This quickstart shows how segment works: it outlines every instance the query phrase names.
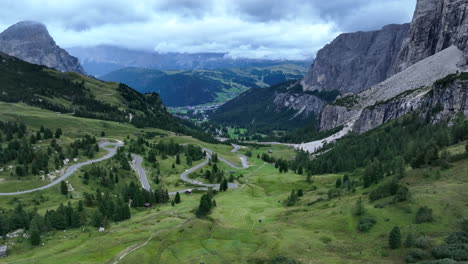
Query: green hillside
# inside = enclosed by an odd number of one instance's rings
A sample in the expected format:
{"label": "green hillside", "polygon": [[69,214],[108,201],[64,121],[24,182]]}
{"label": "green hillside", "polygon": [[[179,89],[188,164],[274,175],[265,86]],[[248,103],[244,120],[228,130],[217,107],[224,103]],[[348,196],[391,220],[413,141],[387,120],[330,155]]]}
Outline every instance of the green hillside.
{"label": "green hillside", "polygon": [[[362,135],[343,139],[322,159],[317,160],[317,164],[330,160],[332,166],[323,165],[323,170],[336,172],[323,174],[312,164],[302,164],[302,155],[285,146],[247,146],[239,151],[248,156],[250,167],[244,170],[231,168],[220,162],[216,163],[217,169],[226,173],[233,171],[234,179],[241,187],[215,194],[216,205],[207,217],[198,219],[195,215],[202,193],[182,194],[180,204],[158,203],[151,208],[131,207],[131,219],[120,221],[110,221],[104,232],[98,232],[92,221],[97,205],[83,205],[88,223],[79,228],[54,229],[41,233],[42,246],[31,246],[31,240],[20,236],[6,239],[9,246],[9,258],[2,259],[2,263],[113,263],[120,259],[119,263],[200,263],[399,263],[436,260],[444,258],[464,259],[463,233],[468,215],[466,196],[468,164],[467,149],[468,122],[462,120],[454,126],[424,124],[408,117]],[[87,134],[99,139],[103,131],[107,137],[126,140],[126,151],[139,154],[145,157],[144,165],[149,175],[157,176],[159,183],[151,182],[154,189],[164,188],[178,190],[191,187],[180,181],[179,175],[190,167],[186,152],[175,150],[187,144],[214,149],[220,157],[239,163],[236,153],[232,153],[230,145],[208,144],[187,136],[179,136],[156,129],[137,129],[128,124],[78,117],[68,114],[59,114],[22,104],[0,103],[0,118],[3,122],[22,121],[27,127],[25,135],[29,137],[44,125],[53,131],[60,127],[64,132],[58,143],[66,149],[68,143]],[[73,189],[68,196],[61,195],[59,187],[14,197],[0,197],[0,208],[4,208],[0,221],[21,204],[26,212],[37,210],[40,215],[69,202],[74,210],[87,194],[95,194],[97,189],[109,195],[121,195],[121,189],[133,182],[138,185],[134,172],[120,167],[117,158],[86,167],[67,180]],[[447,140],[436,141],[437,152],[418,166],[404,156],[398,170],[391,169],[383,157],[396,151],[441,138],[445,134]],[[33,174],[19,179],[8,172],[0,175],[0,188],[27,188],[42,183]],[[115,168],[120,183],[111,183],[92,177],[85,183],[85,173],[99,172],[94,168]],[[369,186],[365,185],[367,164],[373,164],[372,157],[382,160],[382,178]],[[363,162],[338,168],[333,158],[345,146]],[[389,233],[396,225],[400,228],[402,246],[396,250],[389,247]],[[214,163],[194,172],[191,177],[204,182],[206,171],[214,171]],[[156,149],[157,167],[149,160],[150,153]],[[389,140],[380,148],[374,145],[383,138]],[[432,153],[423,148],[417,149],[417,153]],[[181,161],[169,154],[174,149]],[[409,234],[413,237],[409,244],[405,243]],[[40,143],[46,146],[51,143],[49,139]],[[455,263],[446,261],[423,263]],[[202,161],[194,160],[192,166]],[[396,185],[396,193],[390,190]],[[454,246],[459,251],[450,251]],[[12,141],[19,135],[14,133]],[[7,136],[1,132],[3,140]],[[405,137],[398,137],[403,132]]]}
{"label": "green hillside", "polygon": [[307,70],[305,67],[297,65],[280,65],[271,67],[259,68],[231,69],[209,70],[199,70],[164,72],[156,70],[137,68],[126,68],[115,71],[101,77],[102,80],[124,83],[143,93],[152,92],[156,92],[161,95],[164,104],[172,107],[213,103],[222,103],[233,98],[239,94],[251,88],[263,88],[293,79],[299,79],[303,77]]}

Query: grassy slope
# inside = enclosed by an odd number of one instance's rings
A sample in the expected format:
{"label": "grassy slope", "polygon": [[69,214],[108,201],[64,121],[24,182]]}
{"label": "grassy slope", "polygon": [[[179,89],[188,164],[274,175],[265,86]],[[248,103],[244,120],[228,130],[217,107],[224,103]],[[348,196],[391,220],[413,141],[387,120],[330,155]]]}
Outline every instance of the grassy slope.
{"label": "grassy slope", "polygon": [[[274,167],[256,158],[256,154],[273,148],[273,155],[291,156],[286,150],[274,147],[255,150],[251,160],[252,168],[243,172],[248,178],[250,183],[238,189],[219,194],[215,198],[218,205],[208,220],[195,219],[192,210],[197,206],[200,194],[182,195],[183,202],[175,207],[162,206],[134,213],[131,220],[113,226],[103,234],[91,229],[85,232],[75,230],[65,233],[57,233],[47,238],[45,246],[32,249],[26,241],[11,247],[11,254],[6,263],[102,263],[119,256],[119,252],[126,252],[126,248],[140,245],[149,239],[148,244],[127,255],[120,263],[197,263],[201,261],[208,263],[245,263],[254,259],[263,260],[275,255],[286,255],[300,260],[304,263],[400,263],[406,250],[388,250],[387,245],[387,234],[394,225],[399,225],[405,237],[410,225],[416,234],[425,233],[437,244],[450,232],[456,229],[459,219],[468,216],[464,191],[468,186],[466,175],[468,160],[454,163],[452,168],[441,172],[439,178],[435,169],[408,170],[408,175],[403,181],[407,183],[412,193],[411,201],[379,209],[373,208],[376,203],[384,204],[384,199],[369,205],[364,191],[359,188],[355,194],[309,206],[306,204],[320,197],[325,197],[339,175],[315,176],[313,185],[306,183],[304,177],[290,173],[279,175]],[[376,217],[378,222],[369,233],[361,234],[356,231],[357,219],[350,212],[359,196],[364,196],[367,213]],[[420,205],[427,205],[434,209],[435,222],[417,225],[414,221],[415,212]],[[303,188],[306,194],[297,205],[287,208],[277,201],[285,200],[292,188]],[[449,150],[456,151],[458,145]],[[312,185],[318,189],[312,192]],[[181,137],[179,141],[188,141]]]}

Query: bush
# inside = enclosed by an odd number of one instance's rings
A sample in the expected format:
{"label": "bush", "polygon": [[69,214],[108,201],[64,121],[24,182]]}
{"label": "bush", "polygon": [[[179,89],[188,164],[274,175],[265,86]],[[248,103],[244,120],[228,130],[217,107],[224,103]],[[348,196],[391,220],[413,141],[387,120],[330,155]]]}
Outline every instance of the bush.
{"label": "bush", "polygon": [[419,208],[417,213],[416,216],[416,223],[420,224],[421,223],[428,222],[432,222],[433,220],[432,211],[433,210],[426,206],[424,206]]}
{"label": "bush", "polygon": [[428,261],[418,262],[418,264],[455,264],[459,263],[455,261],[450,259],[440,259],[442,260]]}
{"label": "bush", "polygon": [[411,249],[408,253],[406,260],[407,263],[415,263],[421,260],[428,258],[428,255],[424,250],[420,249]]}
{"label": "bush", "polygon": [[409,189],[405,186],[399,186],[393,200],[395,202],[400,202],[407,201],[410,197],[410,193]]}
{"label": "bush", "polygon": [[431,247],[431,242],[429,238],[430,237],[424,236],[420,236],[413,242],[414,247],[421,249],[427,249]]}
{"label": "bush", "polygon": [[362,232],[366,232],[370,230],[377,222],[375,219],[375,218],[368,216],[369,217],[365,217],[361,218],[358,224],[358,231]]}
{"label": "bush", "polygon": [[443,245],[435,248],[432,250],[432,254],[434,258],[439,259],[452,259],[458,261],[468,261],[468,245],[466,244],[446,244],[448,245]]}
{"label": "bush", "polygon": [[455,232],[451,234],[450,234],[446,241],[447,244],[468,244],[468,234],[464,232]]}
{"label": "bush", "polygon": [[300,264],[302,263],[298,261],[284,256],[278,256],[273,258],[267,263],[270,264]]}

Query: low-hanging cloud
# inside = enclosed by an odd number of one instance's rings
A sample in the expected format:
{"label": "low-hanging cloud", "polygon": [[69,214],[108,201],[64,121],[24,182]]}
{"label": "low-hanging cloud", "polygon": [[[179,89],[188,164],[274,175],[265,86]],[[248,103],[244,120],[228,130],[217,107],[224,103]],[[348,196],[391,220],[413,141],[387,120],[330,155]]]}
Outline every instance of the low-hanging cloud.
{"label": "low-hanging cloud", "polygon": [[325,44],[342,32],[379,29],[386,24],[409,22],[415,6],[415,0],[288,0],[141,0],[137,1],[121,0],[5,0],[0,11],[0,30],[21,20],[35,20],[46,24],[58,44],[64,47],[81,46],[91,46],[104,44],[121,46],[133,49],[142,49],[163,52],[224,52],[233,57],[284,59],[303,59],[311,57]]}

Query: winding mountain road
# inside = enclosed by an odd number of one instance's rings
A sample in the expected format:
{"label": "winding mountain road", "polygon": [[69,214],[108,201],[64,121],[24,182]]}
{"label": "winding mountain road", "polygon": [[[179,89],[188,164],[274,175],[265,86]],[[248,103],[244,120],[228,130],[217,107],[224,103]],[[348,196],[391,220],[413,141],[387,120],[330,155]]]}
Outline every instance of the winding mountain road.
{"label": "winding mountain road", "polygon": [[131,154],[131,155],[133,159],[132,164],[131,162],[133,168],[137,173],[139,179],[142,186],[146,191],[150,191],[151,189],[147,176],[147,175],[143,167],[142,166],[143,159],[142,157],[135,154]]}
{"label": "winding mountain road", "polygon": [[83,162],[76,164],[70,166],[62,176],[50,183],[44,186],[33,189],[15,192],[5,193],[0,193],[0,196],[4,196],[19,195],[47,189],[54,186],[58,184],[69,177],[80,168],[83,166],[106,160],[113,157],[117,152],[118,148],[124,145],[122,141],[117,141],[117,143],[113,143],[108,141],[104,141],[99,144],[99,147],[104,149],[108,151],[108,154],[100,158]]}
{"label": "winding mountain road", "polygon": [[[69,166],[65,173],[57,179],[47,185],[28,190],[6,193],[0,193],[0,196],[6,196],[19,195],[47,189],[56,185],[65,180],[82,167],[88,165],[106,160],[115,156],[118,148],[125,144],[121,141],[114,142],[104,141],[99,143],[99,147],[109,151],[106,155],[100,158],[86,161]],[[214,152],[209,149],[203,148],[202,150],[206,152],[205,161],[183,172],[180,177],[183,181],[200,187],[194,188],[200,190],[207,190],[210,188],[219,188],[220,184],[210,184],[204,183],[188,178],[189,174],[208,164]],[[148,180],[146,172],[142,166],[143,160],[141,156],[132,153],[133,160],[131,164],[137,175],[142,186],[145,190],[150,191],[151,187]],[[239,155],[242,163],[242,167],[237,166],[223,158],[218,157],[218,159],[234,169],[244,169],[248,168],[247,156]],[[234,183],[228,183],[228,188],[239,188],[238,184]],[[231,151],[234,153],[238,151],[241,147],[238,145],[233,144],[234,149]],[[176,192],[172,192],[169,194],[174,195],[178,192],[184,192],[191,189],[185,189]]]}

